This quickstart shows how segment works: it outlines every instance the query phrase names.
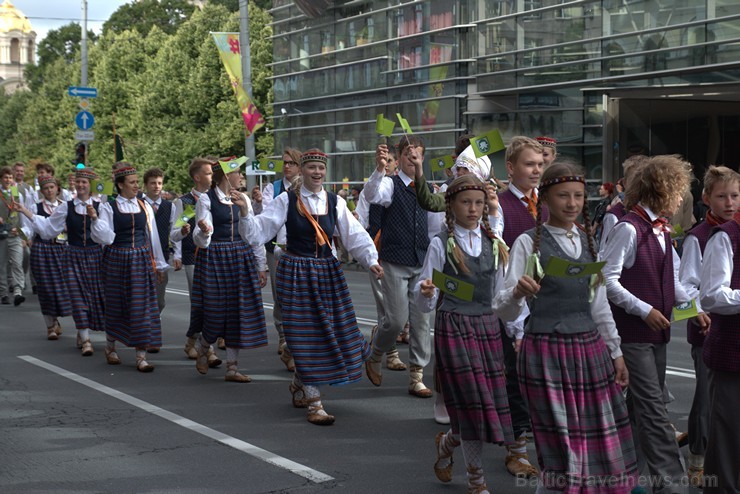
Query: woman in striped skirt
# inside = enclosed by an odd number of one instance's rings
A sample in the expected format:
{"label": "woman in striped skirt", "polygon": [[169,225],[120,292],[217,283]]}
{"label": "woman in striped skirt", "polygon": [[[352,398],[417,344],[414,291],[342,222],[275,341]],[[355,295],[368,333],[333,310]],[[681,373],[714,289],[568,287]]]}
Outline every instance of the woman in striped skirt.
{"label": "woman in striped skirt", "polygon": [[238,372],[238,355],[241,348],[255,348],[267,345],[266,326],[260,288],[266,285],[266,263],[263,243],[247,242],[245,219],[251,211],[251,201],[237,189],[241,180],[239,160],[230,159],[223,162],[214,162],[211,189],[199,198],[196,208],[196,225],[193,235],[194,242],[198,249],[194,272],[191,304],[192,318],[202,317],[202,330],[196,344],[196,368],[201,375],[208,372],[208,350],[218,338],[224,338],[227,355],[226,381],[244,383],[251,382],[251,377]]}
{"label": "woman in striped skirt", "polygon": [[348,287],[330,240],[335,231],[354,258],[381,278],[382,270],[377,261],[377,252],[370,236],[348,210],[344,200],[323,190],[323,182],[326,175],[327,155],[314,148],[301,155],[302,185],[276,197],[258,216],[249,215],[247,223],[249,237],[259,243],[264,243],[275,237],[281,227],[286,226],[287,243],[277,267],[277,294],[282,307],[284,336],[295,361],[295,376],[289,387],[293,395],[293,405],[298,408],[308,408],[308,422],[319,425],[330,425],[336,419],[323,410],[319,386],[351,383],[361,379],[363,362],[369,355],[369,348],[358,326]]}
{"label": "woman in striped skirt", "polygon": [[[510,306],[522,306],[527,298],[530,312],[523,340],[517,340],[519,381],[522,394],[528,404],[541,473],[538,492],[597,493],[628,493],[636,484],[637,465],[628,413],[622,390],[628,383],[628,375],[620,347],[620,341],[607,299],[601,274],[590,276],[576,276],[583,263],[594,263],[597,259],[590,225],[583,172],[575,164],[555,162],[542,175],[537,211],[545,204],[549,209],[549,219],[544,226],[538,213],[537,227],[518,237],[513,246],[506,281],[506,297]],[[562,275],[542,273],[542,269],[552,258],[560,258],[569,268]],[[585,232],[575,224],[579,215],[583,216]]]}
{"label": "woman in striped skirt", "polygon": [[[30,253],[30,267],[38,289],[38,299],[47,328],[47,339],[56,341],[63,331],[57,318],[71,315],[71,305],[69,295],[64,278],[67,267],[67,237],[65,232],[61,232],[57,236],[47,239],[41,237],[39,232],[34,228],[33,219],[26,216],[24,220],[24,232],[28,238],[33,238]],[[55,177],[48,176],[39,182],[43,200],[36,204],[35,214],[47,219],[61,203],[58,198],[60,187]]]}
{"label": "woman in striped skirt", "polygon": [[[450,184],[445,193],[447,231],[438,234],[430,243],[423,266],[421,280],[415,288],[415,300],[422,313],[437,310],[434,328],[436,372],[452,428],[446,433],[440,432],[436,437],[437,460],[434,466],[436,476],[443,482],[452,481],[452,452],[461,442],[468,474],[468,492],[479,494],[488,493],[482,466],[482,443],[511,444],[514,439],[505,382],[503,350],[498,318],[494,311],[494,295],[503,285],[503,270],[508,254],[504,244],[494,235],[488,220],[488,209],[498,215],[498,205],[494,192],[489,198],[486,186],[475,175],[460,175]],[[439,300],[439,291],[432,282],[434,269],[475,286],[471,300],[464,300],[448,292]]]}
{"label": "woman in striped skirt", "polygon": [[87,205],[87,214],[92,221],[92,239],[105,247],[102,264],[105,302],[106,359],[109,365],[121,364],[115,349],[116,340],[129,347],[136,347],[137,371],[150,373],[155,367],[146,361],[146,349],[152,346],[161,347],[161,324],[157,303],[156,284],[169,266],[163,257],[153,211],[150,206],[137,197],[139,188],[136,168],[125,166],[114,171],[114,180],[119,194],[114,201],[101,204],[97,212],[92,205]]}
{"label": "woman in striped skirt", "polygon": [[90,195],[91,183],[98,176],[90,169],[78,169],[75,173],[75,185],[77,193],[75,199],[60,204],[47,219],[41,216],[26,215],[33,221],[33,228],[42,239],[51,240],[66,232],[67,240],[67,260],[65,269],[62,273],[65,288],[71,301],[71,311],[77,330],[77,347],[81,349],[83,356],[92,356],[93,347],[90,341],[90,331],[104,331],[104,307],[103,294],[100,276],[102,257],[102,247],[91,239],[91,221],[87,214],[87,207],[91,206],[96,211],[99,206],[99,202],[94,202]]}

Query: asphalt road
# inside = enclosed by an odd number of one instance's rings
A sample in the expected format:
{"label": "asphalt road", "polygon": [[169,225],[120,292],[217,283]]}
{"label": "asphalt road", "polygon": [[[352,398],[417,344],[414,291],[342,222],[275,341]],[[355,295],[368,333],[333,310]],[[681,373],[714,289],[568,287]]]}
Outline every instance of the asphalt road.
{"label": "asphalt road", "polygon": [[[201,377],[182,351],[190,311],[184,272],[171,273],[163,319],[164,344],[161,353],[150,358],[157,368],[152,374],[137,373],[133,349],[118,349],[124,365],[108,366],[103,355],[104,335],[93,334],[95,356],[82,358],[75,346],[75,333],[72,318],[63,318],[64,335],[57,341],[48,341],[36,297],[29,294],[26,303],[18,307],[0,305],[0,493],[314,493],[328,491],[355,493],[462,493],[467,489],[462,451],[457,451],[453,483],[441,484],[433,474],[435,433],[447,429],[433,422],[432,402],[407,395],[407,373],[384,370],[384,386],[375,389],[366,379],[351,386],[323,389],[325,408],[338,418],[332,427],[317,427],[306,422],[304,410],[293,409],[287,387],[291,377],[277,357],[277,335],[272,326],[270,287],[263,291],[271,345],[259,349],[241,351],[240,368],[255,380],[250,384],[224,383],[224,366]],[[669,350],[668,383],[677,400],[668,406],[673,423],[685,431],[694,385],[693,367],[683,326],[676,326]],[[518,486],[503,466],[505,448],[485,444],[484,465],[489,487],[498,494],[535,492],[533,488]],[[362,330],[368,338],[376,311],[365,272],[348,269],[346,273]],[[407,346],[400,346],[403,360],[407,358]],[[534,447],[530,444],[530,457],[536,458]],[[425,380],[431,386],[431,370]]]}

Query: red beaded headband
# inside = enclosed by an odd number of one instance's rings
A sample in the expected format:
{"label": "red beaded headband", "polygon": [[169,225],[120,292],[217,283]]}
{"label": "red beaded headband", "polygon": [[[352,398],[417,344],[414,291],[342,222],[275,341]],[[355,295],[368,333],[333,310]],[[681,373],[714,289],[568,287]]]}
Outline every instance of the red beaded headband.
{"label": "red beaded headband", "polygon": [[42,187],[50,183],[57,184],[56,178],[54,177],[45,177],[39,181],[39,186]]}
{"label": "red beaded headband", "polygon": [[135,175],[138,173],[135,167],[125,167],[116,170],[113,172],[116,179],[120,177],[122,177],[130,175]]}
{"label": "red beaded headband", "polygon": [[326,154],[319,152],[307,152],[301,155],[300,161],[302,165],[308,162],[320,162],[327,165],[328,157]]}
{"label": "red beaded headband", "polygon": [[563,176],[559,177],[555,177],[551,179],[544,181],[540,184],[540,190],[550,186],[561,183],[570,182],[579,182],[585,184],[585,180],[583,176]]}
{"label": "red beaded headband", "polygon": [[75,178],[79,178],[91,180],[94,180],[98,178],[96,173],[91,169],[79,169],[74,173]]}
{"label": "red beaded headband", "polygon": [[455,195],[461,192],[469,190],[476,190],[484,192],[486,195],[487,190],[485,185],[465,185],[463,186],[457,187],[453,189],[448,189],[445,193],[445,200],[448,201]]}

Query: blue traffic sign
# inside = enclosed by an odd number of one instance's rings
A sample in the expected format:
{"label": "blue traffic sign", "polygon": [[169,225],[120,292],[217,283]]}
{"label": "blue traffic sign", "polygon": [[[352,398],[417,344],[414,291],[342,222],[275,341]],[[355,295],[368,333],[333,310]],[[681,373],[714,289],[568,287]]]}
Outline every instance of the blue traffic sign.
{"label": "blue traffic sign", "polygon": [[68,89],[68,95],[78,97],[93,98],[97,97],[97,88],[91,87],[83,87],[70,86]]}
{"label": "blue traffic sign", "polygon": [[87,130],[93,127],[94,123],[94,117],[90,112],[86,111],[81,111],[77,113],[75,118],[75,122],[79,129],[83,130]]}

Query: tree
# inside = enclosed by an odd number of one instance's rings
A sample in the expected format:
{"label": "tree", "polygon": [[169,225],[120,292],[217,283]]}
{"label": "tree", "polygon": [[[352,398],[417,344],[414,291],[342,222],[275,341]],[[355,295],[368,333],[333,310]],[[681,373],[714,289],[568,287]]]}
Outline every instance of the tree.
{"label": "tree", "polygon": [[103,25],[103,34],[113,31],[118,33],[133,29],[142,35],[147,35],[154,25],[167,34],[174,34],[180,26],[184,22],[192,15],[195,7],[185,0],[142,0],[121,5]]}
{"label": "tree", "polygon": [[[49,31],[44,39],[38,45],[37,54],[38,61],[36,65],[28,65],[25,70],[25,79],[32,90],[37,90],[43,82],[42,75],[46,67],[58,59],[63,59],[66,63],[70,63],[74,62],[80,49],[82,30],[80,25],[74,22]],[[97,38],[94,32],[89,30],[88,33],[88,40],[91,44],[95,42]]]}

